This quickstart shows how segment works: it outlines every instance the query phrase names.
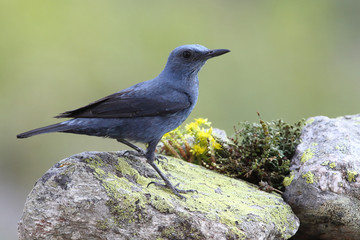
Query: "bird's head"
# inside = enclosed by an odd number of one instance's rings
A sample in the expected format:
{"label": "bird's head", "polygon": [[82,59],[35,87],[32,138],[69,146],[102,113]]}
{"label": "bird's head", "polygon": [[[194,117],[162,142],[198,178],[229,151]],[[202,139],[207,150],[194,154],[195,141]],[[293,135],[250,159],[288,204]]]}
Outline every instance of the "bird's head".
{"label": "bird's head", "polygon": [[164,71],[168,71],[174,74],[178,74],[181,76],[189,76],[194,74],[196,75],[208,59],[225,54],[231,51],[224,49],[217,49],[211,50],[201,45],[195,44],[191,45],[186,45],[180,46],[174,49],[170,54]]}

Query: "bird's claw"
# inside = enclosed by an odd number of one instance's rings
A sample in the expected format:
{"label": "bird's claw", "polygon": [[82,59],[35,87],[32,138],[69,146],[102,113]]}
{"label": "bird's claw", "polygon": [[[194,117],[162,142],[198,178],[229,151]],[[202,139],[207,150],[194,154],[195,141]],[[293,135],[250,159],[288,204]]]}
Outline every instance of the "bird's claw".
{"label": "bird's claw", "polygon": [[198,193],[198,191],[196,190],[191,190],[193,189],[187,190],[180,189],[176,188],[178,187],[180,183],[179,183],[174,186],[170,185],[170,186],[166,184],[162,184],[157,182],[152,181],[146,186],[148,187],[152,184],[153,184],[160,187],[168,188],[177,196],[182,199],[186,200],[186,197],[180,194],[181,193]]}
{"label": "bird's claw", "polygon": [[123,154],[125,157],[128,157],[132,155],[138,156],[142,156],[146,154],[144,152],[140,152],[131,150],[125,150]]}
{"label": "bird's claw", "polygon": [[168,158],[162,155],[156,155],[155,157],[155,161],[156,160],[158,164],[163,163],[162,160],[166,160],[167,164],[168,162]]}

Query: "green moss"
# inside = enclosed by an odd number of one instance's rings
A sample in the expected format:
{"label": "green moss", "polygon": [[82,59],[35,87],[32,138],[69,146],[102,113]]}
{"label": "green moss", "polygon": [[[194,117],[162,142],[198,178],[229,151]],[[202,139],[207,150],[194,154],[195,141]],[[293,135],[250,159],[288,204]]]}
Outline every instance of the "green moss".
{"label": "green moss", "polygon": [[259,123],[251,123],[245,122],[239,123],[239,129],[235,128],[235,132],[234,136],[226,139],[223,138],[219,139],[212,135],[212,129],[210,123],[205,119],[198,119],[186,125],[184,129],[178,128],[163,136],[162,142],[157,150],[161,153],[183,159],[190,162],[201,165],[209,169],[214,170],[227,176],[243,179],[252,183],[257,184],[262,181],[266,182],[269,185],[280,190],[284,190],[283,181],[285,176],[289,174],[290,159],[294,155],[296,146],[300,143],[300,135],[304,120],[299,121],[291,125],[281,120],[266,122],[261,119],[259,114]]}
{"label": "green moss", "polygon": [[[93,171],[94,176],[99,180],[110,198],[107,205],[113,217],[109,221],[120,227],[124,224],[140,223],[145,221],[149,221],[147,211],[151,207],[161,212],[165,212],[178,214],[182,220],[191,219],[191,212],[202,213],[207,219],[216,219],[230,228],[230,234],[235,236],[239,239],[245,239],[247,235],[237,226],[245,219],[251,218],[255,221],[262,221],[269,224],[274,224],[285,236],[285,226],[291,225],[295,229],[296,223],[288,223],[287,215],[292,213],[291,207],[285,205],[279,205],[278,202],[282,202],[281,196],[260,191],[248,186],[246,183],[231,178],[225,177],[211,171],[207,172],[199,166],[186,164],[176,159],[169,158],[166,168],[160,163],[159,168],[166,173],[169,172],[177,181],[183,183],[178,187],[188,189],[196,189],[199,193],[186,193],[187,201],[181,200],[169,191],[154,185],[146,186],[151,180],[142,176],[127,163],[125,159],[119,158],[112,168],[106,164],[100,159],[86,159],[85,161]],[[165,228],[162,237],[165,238],[171,232],[180,237],[182,236],[173,228]],[[177,207],[187,209],[187,214],[181,214],[182,211],[175,211],[174,206],[175,202]],[[200,234],[194,231],[191,235],[200,238]],[[99,223],[99,227],[105,228],[106,225]],[[221,189],[221,191],[216,191],[213,189]],[[124,176],[130,176],[129,180]],[[266,206],[277,206],[276,208]],[[118,175],[113,173],[118,171]]]}
{"label": "green moss", "polygon": [[[135,222],[140,222],[144,221],[146,215],[146,211],[144,197],[143,195],[139,194],[135,197],[136,196],[131,197],[132,187],[137,184],[132,185],[130,181],[124,177],[119,177],[112,172],[116,171],[108,171],[106,164],[99,158],[92,159],[86,159],[82,161],[88,163],[90,167],[94,170],[94,176],[100,180],[110,199],[106,202],[113,217],[112,221],[116,224],[123,224]],[[113,168],[118,171],[122,169],[121,173],[131,176],[136,175],[135,179],[139,180],[141,182],[141,178],[139,174],[133,169],[124,161],[118,161],[118,164]],[[144,176],[142,182],[145,183]],[[124,197],[129,195],[130,197]]]}
{"label": "green moss", "polygon": [[305,178],[306,179],[306,183],[310,184],[314,183],[315,177],[314,179],[314,174],[310,171],[309,170],[306,174],[302,174],[302,178]]}
{"label": "green moss", "polygon": [[158,198],[153,199],[149,202],[151,206],[152,206],[157,210],[160,212],[167,213],[173,213],[174,211],[173,206],[169,204],[167,200],[163,198],[158,197]]}
{"label": "green moss", "polygon": [[108,231],[106,230],[110,229],[109,223],[107,219],[103,220],[102,221],[100,220],[96,221],[96,228],[101,230],[104,231]]}
{"label": "green moss", "polygon": [[329,165],[330,161],[326,160],[328,161],[325,161],[320,165],[325,166]]}
{"label": "green moss", "polygon": [[179,219],[173,224],[171,226],[161,227],[159,229],[161,236],[162,237],[166,239],[189,239],[198,240],[205,239],[205,236],[197,229],[192,227],[192,224],[187,220],[183,220]]}
{"label": "green moss", "polygon": [[350,152],[349,147],[347,143],[342,143],[344,144],[338,145],[334,148],[344,154],[349,154]]}
{"label": "green moss", "polygon": [[290,160],[294,155],[296,147],[300,142],[300,137],[301,131],[304,121],[302,120],[293,124],[289,124],[281,120],[266,122],[260,118],[258,123],[239,123],[239,128],[235,129],[235,135],[230,139],[233,144],[229,144],[229,147],[223,147],[226,151],[219,160],[219,172],[232,177],[243,179],[252,183],[257,184],[262,181],[275,188],[280,190],[284,190],[283,180],[290,172],[289,168],[290,164]]}
{"label": "green moss", "polygon": [[358,172],[349,170],[347,172],[347,180],[350,182],[354,182],[357,180],[355,179],[358,174]]}
{"label": "green moss", "polygon": [[96,156],[93,157],[95,158],[90,158],[82,159],[82,161],[86,163],[91,164],[92,167],[96,167],[96,168],[104,166],[104,162],[103,161],[100,157]]}
{"label": "green moss", "polygon": [[336,162],[331,162],[327,160],[328,161],[325,161],[320,165],[324,166],[328,166],[332,169],[334,169],[336,166]]}
{"label": "green moss", "polygon": [[315,150],[311,148],[307,148],[309,149],[306,149],[301,157],[300,162],[302,163],[306,163],[308,161],[314,156]]}
{"label": "green moss", "polygon": [[291,172],[290,176],[284,178],[283,183],[284,186],[286,187],[290,185],[294,178],[294,174],[292,173]]}

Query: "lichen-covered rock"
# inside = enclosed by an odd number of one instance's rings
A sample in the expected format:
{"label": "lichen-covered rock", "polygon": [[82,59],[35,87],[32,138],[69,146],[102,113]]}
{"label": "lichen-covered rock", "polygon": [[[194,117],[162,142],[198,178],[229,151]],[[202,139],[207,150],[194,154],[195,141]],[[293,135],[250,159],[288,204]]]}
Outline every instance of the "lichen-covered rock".
{"label": "lichen-covered rock", "polygon": [[300,220],[301,224],[300,228],[294,239],[342,239],[351,240],[360,239],[360,123],[360,115],[354,115],[330,119],[326,117],[318,117],[310,118],[303,130],[301,137],[302,142],[297,148],[294,158],[292,159],[291,174],[284,182],[288,185],[284,194],[285,200],[290,204]]}
{"label": "lichen-covered rock", "polygon": [[22,217],[19,223],[19,231],[20,239],[203,239],[288,239],[298,230],[299,222],[289,206],[282,199],[279,195],[267,193],[259,190],[254,186],[241,181],[229,178],[183,161],[172,158],[159,164],[161,168],[170,178],[174,183],[180,182],[180,188],[189,189],[196,189],[199,193],[188,193],[186,201],[178,198],[170,191],[154,185],[146,186],[150,181],[160,181],[160,179],[143,158],[121,152],[104,153],[96,152],[89,152],[76,155],[60,161],[41,178],[37,182],[27,199]]}

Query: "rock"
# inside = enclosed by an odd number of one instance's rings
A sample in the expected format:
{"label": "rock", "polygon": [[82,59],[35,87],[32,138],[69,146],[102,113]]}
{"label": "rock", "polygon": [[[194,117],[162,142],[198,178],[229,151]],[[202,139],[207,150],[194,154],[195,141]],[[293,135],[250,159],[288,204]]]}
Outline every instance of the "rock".
{"label": "rock", "polygon": [[295,155],[292,160],[291,175],[286,181],[289,185],[283,195],[285,199],[291,206],[299,218],[301,223],[300,228],[294,239],[360,239],[360,178],[359,174],[360,170],[360,115],[354,115],[330,119],[326,117],[315,117],[308,120],[306,125],[303,129],[301,137],[302,142],[297,148]]}
{"label": "rock", "polygon": [[290,208],[278,194],[272,194],[258,190],[257,187],[216,173],[180,160],[172,158],[159,164],[160,168],[167,174],[174,183],[181,182],[180,187],[187,189],[197,189],[198,193],[186,193],[187,201],[182,200],[174,195],[171,191],[152,185],[145,187],[152,181],[161,181],[154,170],[146,163],[144,158],[138,157],[128,153],[122,152],[103,153],[99,152],[87,152],[70,157],[59,162],[48,171],[37,182],[26,200],[23,215],[19,223],[18,231],[21,239],[168,239],[289,239],[298,229],[299,221]]}

